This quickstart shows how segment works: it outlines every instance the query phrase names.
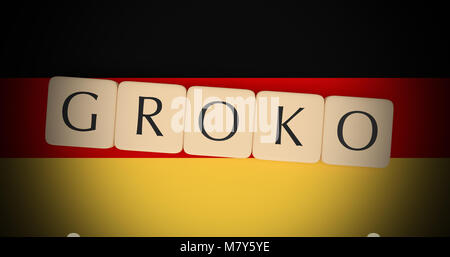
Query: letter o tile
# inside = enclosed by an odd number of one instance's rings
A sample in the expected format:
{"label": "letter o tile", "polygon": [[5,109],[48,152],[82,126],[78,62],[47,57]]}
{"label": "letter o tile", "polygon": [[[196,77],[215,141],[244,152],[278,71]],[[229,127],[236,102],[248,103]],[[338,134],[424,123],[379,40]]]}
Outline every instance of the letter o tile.
{"label": "letter o tile", "polygon": [[189,88],[187,94],[186,119],[184,141],[184,149],[187,154],[198,155],[241,158],[246,158],[251,155],[255,107],[255,95],[253,91],[242,89],[236,89],[212,87],[203,87],[195,86]]}
{"label": "letter o tile", "polygon": [[385,99],[332,96],[325,98],[325,108],[324,131],[322,157],[323,162],[329,164],[354,166],[373,167],[382,168],[388,166],[390,159],[393,118],[393,103]]}

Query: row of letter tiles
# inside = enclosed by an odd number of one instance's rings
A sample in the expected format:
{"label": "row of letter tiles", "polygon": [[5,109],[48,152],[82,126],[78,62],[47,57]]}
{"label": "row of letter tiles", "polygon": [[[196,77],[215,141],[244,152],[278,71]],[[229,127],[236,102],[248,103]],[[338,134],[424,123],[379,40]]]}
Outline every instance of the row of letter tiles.
{"label": "row of letter tiles", "polygon": [[246,158],[253,154],[256,159],[311,163],[315,163],[321,160],[326,164],[374,167],[385,167],[389,164],[393,121],[393,105],[391,101],[383,99],[335,96],[324,99],[321,95],[284,92],[264,91],[258,93],[256,97],[252,90],[194,86],[187,89],[180,85],[137,82],[123,82],[119,85],[111,80],[64,77],[53,77],[49,84],[46,129],[46,141],[52,145],[98,148],[109,148],[115,146],[119,149],[124,150],[171,153],[177,153],[183,150],[189,154],[196,155],[241,158]]}

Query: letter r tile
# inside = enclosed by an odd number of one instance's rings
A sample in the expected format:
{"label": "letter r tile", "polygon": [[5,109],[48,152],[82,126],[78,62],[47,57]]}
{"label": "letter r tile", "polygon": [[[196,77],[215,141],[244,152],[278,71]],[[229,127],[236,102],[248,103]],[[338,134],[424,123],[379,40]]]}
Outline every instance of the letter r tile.
{"label": "letter r tile", "polygon": [[156,83],[132,82],[123,82],[119,84],[118,94],[116,124],[115,144],[118,149],[152,152],[171,153],[177,153],[181,151],[183,144],[184,122],[186,95],[186,88],[180,85]]}
{"label": "letter r tile", "polygon": [[322,161],[328,164],[371,167],[383,168],[387,166],[390,160],[391,144],[393,120],[393,104],[390,100],[382,99],[353,97],[332,96],[325,98],[325,113]]}
{"label": "letter r tile", "polygon": [[323,97],[319,95],[282,92],[262,91],[257,94],[256,104],[257,108],[256,123],[255,125],[257,129],[254,135],[253,144],[253,156],[258,159],[284,161],[314,163],[319,161],[321,152],[322,138],[324,103]]}
{"label": "letter r tile", "polygon": [[98,148],[109,148],[113,146],[114,136],[115,111],[117,90],[117,83],[110,80],[81,78],[65,77],[52,77],[49,82],[47,111],[46,122],[46,140],[48,144],[55,145]]}
{"label": "letter r tile", "polygon": [[255,107],[255,96],[253,91],[242,89],[236,89],[212,87],[203,87],[195,86],[188,89],[187,96],[186,121],[184,141],[184,149],[186,153],[196,155],[242,158],[247,158],[251,154]]}

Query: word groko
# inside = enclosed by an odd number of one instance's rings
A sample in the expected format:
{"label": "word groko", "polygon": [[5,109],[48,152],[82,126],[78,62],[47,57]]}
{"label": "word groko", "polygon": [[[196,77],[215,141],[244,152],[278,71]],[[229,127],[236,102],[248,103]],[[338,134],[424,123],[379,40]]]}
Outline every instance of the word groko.
{"label": "word groko", "polygon": [[64,77],[53,77],[49,84],[46,127],[46,141],[53,145],[99,148],[109,148],[114,146],[122,150],[170,153],[177,153],[183,150],[188,154],[240,158],[247,158],[252,154],[256,159],[313,163],[322,160],[326,164],[374,167],[385,167],[389,164],[393,121],[393,103],[386,99],[334,96],[324,98],[320,95],[269,91],[262,91],[255,95],[251,90],[214,87],[193,86],[188,89],[180,85],[137,82],[123,82],[119,84],[111,80]]}

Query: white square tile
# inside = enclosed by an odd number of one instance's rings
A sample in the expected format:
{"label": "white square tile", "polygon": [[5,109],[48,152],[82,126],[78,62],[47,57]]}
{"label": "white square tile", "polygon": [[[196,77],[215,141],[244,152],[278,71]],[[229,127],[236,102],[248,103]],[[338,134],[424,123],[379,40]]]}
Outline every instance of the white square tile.
{"label": "white square tile", "polygon": [[391,143],[393,120],[393,103],[385,99],[333,96],[326,97],[325,104],[324,135],[323,140],[322,161],[328,164],[358,166],[383,168],[387,166],[390,160]]}
{"label": "white square tile", "polygon": [[115,113],[117,89],[117,83],[110,80],[81,78],[65,77],[52,77],[49,83],[46,125],[46,141],[50,144],[55,145],[85,147],[98,148],[109,148],[113,146],[114,136]]}
{"label": "white square tile", "polygon": [[170,84],[135,82],[122,82],[119,86],[118,95],[116,121],[115,144],[118,149],[152,152],[173,153],[181,152],[183,144],[184,122],[186,94],[186,90],[183,86]]}
{"label": "white square tile", "polygon": [[255,96],[253,91],[242,89],[236,89],[209,87],[190,87],[187,93],[188,104],[186,110],[186,123],[184,141],[184,149],[186,153],[196,155],[244,158],[249,157],[251,153],[255,107]]}
{"label": "white square tile", "polygon": [[257,94],[256,104],[257,108],[256,125],[257,130],[254,135],[253,146],[253,156],[258,159],[284,161],[314,163],[319,161],[321,156],[322,136],[324,105],[324,100],[322,96],[313,94],[306,94],[282,92],[262,91]]}

